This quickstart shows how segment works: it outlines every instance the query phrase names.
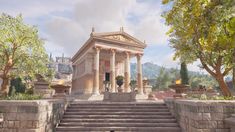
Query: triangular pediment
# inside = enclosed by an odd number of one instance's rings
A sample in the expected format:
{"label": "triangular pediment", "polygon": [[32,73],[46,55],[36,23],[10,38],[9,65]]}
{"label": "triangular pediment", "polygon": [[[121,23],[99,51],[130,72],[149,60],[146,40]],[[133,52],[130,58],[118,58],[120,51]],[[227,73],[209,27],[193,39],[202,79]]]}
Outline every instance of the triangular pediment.
{"label": "triangular pediment", "polygon": [[117,35],[111,35],[103,36],[103,38],[111,39],[125,42],[137,44],[137,42],[132,39],[131,39],[126,36],[119,34]]}
{"label": "triangular pediment", "polygon": [[104,39],[112,40],[117,41],[118,41],[131,44],[138,45],[142,47],[146,47],[146,44],[142,42],[128,34],[124,32],[112,32],[110,33],[96,33],[94,36]]}

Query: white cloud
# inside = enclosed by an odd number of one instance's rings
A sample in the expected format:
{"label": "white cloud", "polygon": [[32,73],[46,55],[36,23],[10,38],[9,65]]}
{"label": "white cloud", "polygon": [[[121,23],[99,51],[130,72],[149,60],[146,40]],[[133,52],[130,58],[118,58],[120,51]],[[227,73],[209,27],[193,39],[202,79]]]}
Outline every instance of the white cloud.
{"label": "white cloud", "polygon": [[[89,36],[91,31],[91,27],[95,27],[96,32],[102,32],[117,31],[122,25],[125,29],[125,31],[135,36],[141,40],[145,40],[151,44],[163,44],[167,43],[167,38],[165,34],[167,29],[161,21],[161,9],[157,7],[152,7],[151,4],[145,3],[139,3],[133,0],[125,1],[127,0],[119,0],[115,1],[105,0],[101,0],[97,1],[93,0],[89,0],[85,1],[77,1],[74,10],[72,18],[54,17],[46,25],[48,34],[52,41],[53,41],[59,45],[65,47],[65,51],[71,55],[73,55],[81,46]],[[140,19],[136,22],[127,18],[131,15],[133,15],[134,19]]]}
{"label": "white cloud", "polygon": [[8,0],[1,0],[0,3],[0,13],[3,12],[7,13],[11,15],[17,15],[20,13],[22,13],[24,17],[31,18],[35,18],[47,15],[54,12],[62,12],[67,10],[71,10],[73,9],[73,5],[79,0],[72,0],[68,2],[67,0],[58,0],[54,1],[46,0]]}
{"label": "white cloud", "polygon": [[[46,0],[26,0],[22,1],[16,0],[0,0],[0,12],[5,12],[14,15],[22,13],[25,18],[36,19],[38,23],[42,23],[39,28],[42,29],[41,33],[46,40],[47,51],[56,53],[59,52],[63,52],[71,57],[89,37],[91,31],[91,27],[95,27],[96,32],[102,32],[117,31],[122,25],[125,31],[136,37],[142,41],[146,40],[147,44],[158,45],[167,44],[168,37],[164,33],[169,29],[164,24],[162,16],[161,18],[162,9],[159,1],[153,1],[158,4],[154,4],[148,1],[138,2],[135,0],[74,0],[71,1],[65,0],[50,1]],[[157,64],[169,67],[175,67],[179,66],[178,63],[172,60],[172,54],[163,54],[160,56],[144,56],[143,61],[145,62],[149,61],[157,63]],[[189,69],[198,70],[197,65],[189,65]],[[45,18],[41,20],[37,18]]]}
{"label": "white cloud", "polygon": [[167,43],[167,37],[164,33],[167,31],[167,27],[163,24],[161,16],[161,9],[160,5],[154,5],[150,2],[138,2],[134,0],[117,0],[113,1],[109,0],[75,0],[71,1],[63,0],[52,1],[44,0],[26,0],[22,1],[16,0],[0,0],[0,12],[5,12],[9,14],[14,15],[22,13],[25,19],[35,20],[31,24],[43,26],[43,31],[39,31],[43,34],[42,38],[46,36],[47,41],[48,41],[64,48],[64,52],[72,56],[81,46],[89,36],[91,31],[91,27],[95,27],[97,32],[102,32],[117,31],[122,26],[124,27],[125,31],[136,37],[142,41],[145,40],[149,44],[163,44]]}

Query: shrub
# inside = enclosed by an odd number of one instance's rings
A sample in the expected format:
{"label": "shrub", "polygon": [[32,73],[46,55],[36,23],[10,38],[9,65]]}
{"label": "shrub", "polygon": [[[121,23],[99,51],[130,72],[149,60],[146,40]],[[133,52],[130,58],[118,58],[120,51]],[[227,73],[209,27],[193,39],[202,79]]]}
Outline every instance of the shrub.
{"label": "shrub", "polygon": [[11,96],[15,94],[16,93],[24,93],[26,89],[26,88],[25,84],[22,83],[22,79],[20,78],[14,78],[16,79],[12,79],[10,82],[9,95],[10,96]]}
{"label": "shrub", "polygon": [[40,95],[35,95],[27,94],[19,93],[14,95],[6,97],[1,97],[0,99],[3,100],[37,100],[42,99],[42,96]]}

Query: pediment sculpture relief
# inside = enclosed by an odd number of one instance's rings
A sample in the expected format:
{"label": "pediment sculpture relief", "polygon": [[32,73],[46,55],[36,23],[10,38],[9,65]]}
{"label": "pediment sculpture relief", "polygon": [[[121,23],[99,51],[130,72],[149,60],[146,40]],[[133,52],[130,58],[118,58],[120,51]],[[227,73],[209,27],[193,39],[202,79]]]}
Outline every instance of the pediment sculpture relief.
{"label": "pediment sculpture relief", "polygon": [[131,39],[128,38],[122,35],[111,35],[109,36],[105,36],[105,38],[117,40],[131,43],[137,43]]}

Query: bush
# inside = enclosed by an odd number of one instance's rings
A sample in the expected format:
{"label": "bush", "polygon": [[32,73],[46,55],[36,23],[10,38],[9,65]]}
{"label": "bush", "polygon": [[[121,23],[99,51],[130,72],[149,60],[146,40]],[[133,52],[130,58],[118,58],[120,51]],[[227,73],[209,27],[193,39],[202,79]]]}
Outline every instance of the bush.
{"label": "bush", "polygon": [[0,98],[0,100],[37,100],[42,99],[42,96],[40,95],[35,95],[27,94],[19,93],[11,96],[5,97]]}
{"label": "bush", "polygon": [[25,84],[22,83],[22,79],[20,78],[14,78],[16,79],[12,79],[10,82],[9,96],[11,96],[15,94],[16,93],[25,93],[26,88]]}
{"label": "bush", "polygon": [[235,100],[235,97],[231,96],[233,97],[225,96],[212,96],[212,97],[205,95],[207,94],[202,94],[200,95],[195,95],[187,96],[188,99],[192,99],[205,100]]}
{"label": "bush", "polygon": [[35,89],[31,88],[26,90],[26,94],[33,95],[34,91],[34,90]]}

